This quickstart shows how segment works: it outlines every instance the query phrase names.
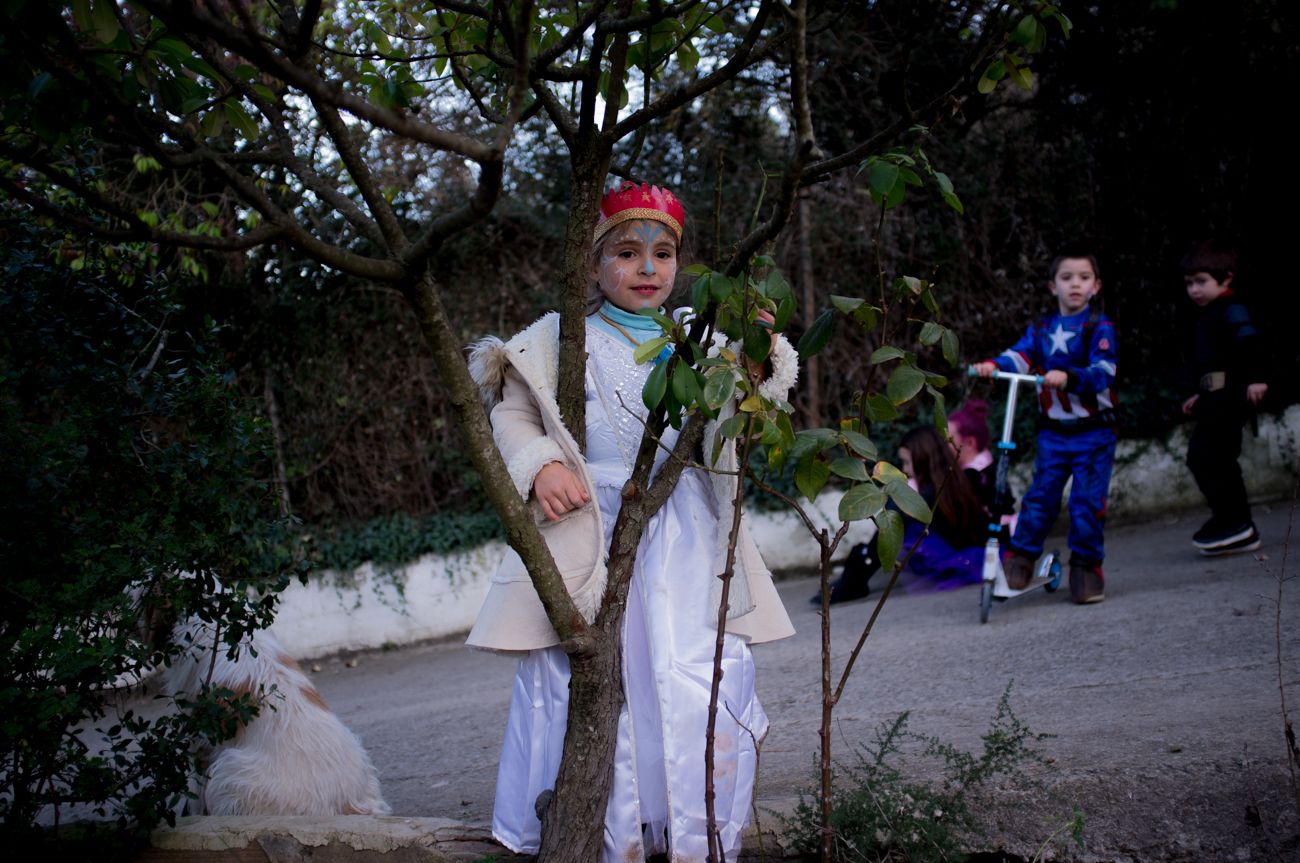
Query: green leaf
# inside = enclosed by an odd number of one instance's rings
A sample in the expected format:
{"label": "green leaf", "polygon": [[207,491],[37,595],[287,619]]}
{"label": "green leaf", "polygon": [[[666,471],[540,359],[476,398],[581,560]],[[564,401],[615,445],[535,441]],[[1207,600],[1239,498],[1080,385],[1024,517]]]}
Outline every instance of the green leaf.
{"label": "green leaf", "polygon": [[120,32],[120,24],[115,14],[116,2],[112,0],[96,0],[91,4],[90,13],[90,22],[95,38],[100,42],[105,44],[113,42]]}
{"label": "green leaf", "polygon": [[789,414],[782,411],[777,413],[775,422],[781,434],[782,442],[782,446],[789,447],[793,445],[795,441],[795,434]]}
{"label": "green leaf", "polygon": [[672,318],[657,309],[651,308],[637,310],[637,314],[654,320],[665,333],[671,331],[675,323]]}
{"label": "green leaf", "polygon": [[898,481],[906,483],[907,479],[906,475],[897,467],[885,461],[878,461],[874,467],[872,474],[872,478],[883,485],[889,482]]}
{"label": "green leaf", "polygon": [[683,71],[687,73],[693,72],[698,65],[700,57],[698,52],[690,42],[686,41],[679,46],[676,54],[678,63]]}
{"label": "green leaf", "polygon": [[719,272],[713,272],[710,283],[710,291],[715,301],[721,303],[728,299],[735,289],[735,281]]}
{"label": "green leaf", "polygon": [[228,100],[222,104],[226,119],[245,139],[252,142],[258,138],[258,130],[257,126],[241,104],[232,100]]}
{"label": "green leaf", "polygon": [[824,428],[815,428],[800,431],[796,433],[794,442],[791,446],[790,456],[797,460],[801,460],[808,455],[837,445],[840,436],[835,430]]}
{"label": "green leaf", "polygon": [[1033,90],[1034,78],[1032,71],[1026,65],[1015,65],[1010,71],[1010,76],[1014,82],[1023,90],[1028,91]]}
{"label": "green leaf", "polygon": [[931,512],[923,497],[908,484],[906,480],[900,479],[895,479],[888,482],[885,486],[885,490],[889,497],[901,511],[910,517],[920,522],[927,524],[931,521]]}
{"label": "green leaf", "polygon": [[907,365],[898,365],[891,374],[886,387],[887,396],[894,405],[901,405],[913,398],[925,384],[925,373],[915,367]]}
{"label": "green leaf", "polygon": [[863,298],[859,298],[835,295],[830,295],[830,301],[833,307],[846,315],[851,314],[867,301]]}
{"label": "green leaf", "polygon": [[884,346],[875,350],[870,357],[869,362],[875,364],[895,359],[903,358],[906,354],[904,351],[894,346]]}
{"label": "green leaf", "polygon": [[689,366],[678,362],[671,376],[671,385],[673,394],[679,404],[685,407],[692,405],[698,398],[700,394],[700,389],[695,370]]}
{"label": "green leaf", "polygon": [[826,462],[814,456],[802,460],[796,468],[795,477],[795,485],[807,500],[813,501],[825,485],[830,475],[830,470]]}
{"label": "green leaf", "polygon": [[382,54],[388,54],[392,53],[392,45],[387,35],[384,31],[377,23],[372,20],[367,20],[363,26],[363,31],[365,35],[375,46],[378,52]]}
{"label": "green leaf", "polygon": [[744,329],[744,351],[747,357],[754,363],[761,363],[765,361],[771,349],[771,331],[752,322],[746,321]]}
{"label": "green leaf", "polygon": [[225,125],[224,111],[211,110],[204,114],[200,123],[200,130],[203,135],[207,137],[215,137],[220,134]]}
{"label": "green leaf", "polygon": [[654,367],[649,376],[643,389],[643,401],[649,411],[653,411],[664,398],[667,388],[667,374],[668,366],[672,363],[661,363]]}
{"label": "green leaf", "polygon": [[893,190],[899,179],[899,169],[898,165],[882,160],[876,160],[871,165],[869,171],[869,185],[873,198],[879,200],[884,198]]}
{"label": "green leaf", "polygon": [[719,439],[728,440],[736,439],[742,433],[748,418],[740,414],[736,414],[729,418],[720,425],[718,433]]}
{"label": "green leaf", "polygon": [[692,306],[697,313],[703,310],[707,305],[709,300],[710,294],[711,273],[706,272],[698,277],[692,287]]}
{"label": "green leaf", "polygon": [[959,343],[957,334],[952,329],[945,329],[941,341],[943,356],[950,366],[955,367],[958,365],[959,353]]}
{"label": "green leaf", "polygon": [[874,330],[878,322],[879,309],[869,304],[863,303],[853,314],[853,319],[863,328],[869,331]]}
{"label": "green leaf", "polygon": [[[861,459],[850,456],[839,456],[831,461],[829,468],[832,473],[845,478],[861,482],[865,482],[870,478]],[[870,515],[864,515],[857,518],[866,518]]]}
{"label": "green leaf", "polygon": [[860,432],[849,430],[844,430],[839,433],[846,445],[865,459],[872,461],[878,460],[878,450],[872,441]]}
{"label": "green leaf", "polygon": [[735,389],[735,382],[734,375],[731,369],[723,368],[717,370],[708,376],[704,389],[704,402],[715,410],[728,402],[734,397]]}
{"label": "green leaf", "polygon": [[941,194],[943,199],[948,206],[960,214],[964,214],[964,206],[960,200],[955,194],[945,192]]}
{"label": "green leaf", "polygon": [[799,354],[805,358],[813,356],[820,352],[829,341],[832,331],[834,315],[834,310],[828,309],[818,317],[800,339],[797,349]]}
{"label": "green leaf", "polygon": [[936,322],[928,321],[923,324],[919,338],[922,345],[931,346],[935,344],[941,339],[946,328]]}
{"label": "green leaf", "polygon": [[926,389],[933,398],[935,417],[934,416],[935,427],[946,440],[949,436],[948,424],[945,403],[945,399],[942,393],[933,387],[928,385]]}
{"label": "green leaf", "polygon": [[890,209],[899,205],[904,199],[906,191],[906,184],[902,182],[896,182],[884,196],[883,205],[885,209]]}
{"label": "green leaf", "polygon": [[872,422],[888,422],[897,418],[899,414],[893,403],[883,395],[874,392],[866,397],[865,406],[868,417]]}
{"label": "green leaf", "polygon": [[661,336],[642,343],[634,350],[633,357],[635,363],[639,365],[644,363],[656,357],[663,348],[670,340],[668,336]]}
{"label": "green leaf", "polygon": [[902,546],[904,531],[904,523],[900,514],[896,510],[884,509],[873,517],[877,527],[877,551],[882,567],[886,570],[891,570],[895,567]]}
{"label": "green leaf", "polygon": [[790,296],[791,290],[788,282],[779,270],[771,269],[766,276],[763,287],[763,294],[769,298],[778,301]]}
{"label": "green leaf", "polygon": [[857,521],[875,517],[884,509],[887,501],[886,494],[875,484],[868,482],[852,487],[841,499],[838,509],[838,516],[841,521]]}
{"label": "green leaf", "polygon": [[786,328],[797,307],[793,294],[788,294],[779,301],[774,317],[773,330],[777,332],[783,332]]}
{"label": "green leaf", "polygon": [[1027,46],[1031,44],[1035,39],[1040,28],[1038,20],[1032,15],[1025,15],[1021,20],[1011,35],[1012,39],[1019,44]]}

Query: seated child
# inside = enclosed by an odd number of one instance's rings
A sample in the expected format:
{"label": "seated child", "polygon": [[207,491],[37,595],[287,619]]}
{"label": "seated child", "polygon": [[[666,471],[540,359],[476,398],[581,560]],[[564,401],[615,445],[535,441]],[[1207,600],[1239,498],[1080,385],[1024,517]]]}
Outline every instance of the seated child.
{"label": "seated child", "polygon": [[986,512],[992,512],[995,489],[996,468],[993,456],[989,449],[990,436],[987,423],[987,404],[980,399],[970,399],[948,416],[948,427],[953,446],[957,449],[957,463],[965,472]]}
{"label": "seated child", "polygon": [[[987,404],[979,399],[970,399],[948,416],[949,433],[953,444],[957,449],[958,464],[965,472],[986,514],[991,518],[995,518],[995,510],[1000,508],[996,499],[996,463],[989,448],[990,436],[987,421]],[[1009,531],[1014,531],[1016,515],[1008,510],[1015,508],[1015,497],[1009,494],[1001,504],[1000,523],[1009,527]]]}
{"label": "seated child", "polygon": [[[925,580],[911,585],[908,590],[928,589],[943,590],[981,581],[988,517],[966,470],[953,466],[956,459],[952,448],[932,426],[922,426],[909,431],[901,440],[899,448],[901,467],[933,512],[928,531],[908,560],[908,569]],[[902,549],[905,554],[921,535],[926,526],[907,518]]]}
{"label": "seated child", "polygon": [[1071,477],[1069,546],[1072,552],[1069,571],[1070,596],[1076,604],[1096,603],[1104,599],[1104,524],[1108,490],[1116,443],[1115,391],[1117,347],[1114,325],[1089,303],[1102,288],[1096,258],[1090,254],[1070,253],[1057,256],[1051,263],[1049,289],[1058,302],[1058,312],[1029,326],[1023,338],[998,357],[973,366],[981,377],[990,377],[998,370],[1044,376],[1039,391],[1040,425],[1037,437],[1037,456],[1031,487],[1027,491],[1004,564],[1007,585],[1015,591],[1028,586],[1047,535],[1059,512],[1064,485]]}
{"label": "seated child", "polygon": [[1201,309],[1194,328],[1191,360],[1199,391],[1186,400],[1181,409],[1198,421],[1189,441],[1186,462],[1211,510],[1211,518],[1193,535],[1193,544],[1205,555],[1221,555],[1258,549],[1261,542],[1251,516],[1238,459],[1241,448],[1241,430],[1252,409],[1260,403],[1267,393],[1259,334],[1246,307],[1234,297],[1232,283],[1237,260],[1234,252],[1211,243],[1199,243],[1191,248],[1181,262],[1188,296]]}
{"label": "seated child", "polygon": [[[942,590],[980,581],[988,518],[965,470],[954,469],[955,454],[933,426],[923,426],[910,430],[899,443],[900,467],[933,512],[928,532],[908,561],[908,570],[926,579],[925,589]],[[831,586],[830,604],[863,598],[870,594],[869,580],[881,567],[874,540],[854,546],[846,560],[842,574]],[[926,527],[919,522],[906,517],[903,553],[910,549]],[[821,597],[819,592],[809,601],[820,605]]]}

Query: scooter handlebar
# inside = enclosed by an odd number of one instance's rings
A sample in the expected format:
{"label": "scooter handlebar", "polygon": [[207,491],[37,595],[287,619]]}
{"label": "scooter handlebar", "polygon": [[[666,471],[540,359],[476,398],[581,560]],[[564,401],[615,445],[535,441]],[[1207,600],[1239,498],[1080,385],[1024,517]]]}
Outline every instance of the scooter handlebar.
{"label": "scooter handlebar", "polygon": [[[1003,371],[999,369],[992,374],[993,379],[1023,382],[1038,385],[1043,384],[1043,376],[1039,375],[1030,375],[1008,372]],[[967,375],[970,377],[977,377],[978,375],[973,365],[967,365]]]}

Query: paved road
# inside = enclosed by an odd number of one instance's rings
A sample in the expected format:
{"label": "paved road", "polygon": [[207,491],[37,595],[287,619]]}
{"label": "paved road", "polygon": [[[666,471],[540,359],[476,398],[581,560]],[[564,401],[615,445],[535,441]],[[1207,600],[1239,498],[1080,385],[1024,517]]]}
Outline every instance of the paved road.
{"label": "paved road", "polygon": [[[978,623],[977,589],[891,597],[836,713],[838,751],[867,740],[878,724],[910,710],[912,729],[967,748],[976,746],[1006,685],[1013,681],[1011,706],[1034,731],[1055,735],[1040,745],[1054,763],[1043,777],[1053,794],[998,788],[987,807],[992,842],[1028,855],[1075,803],[1086,812],[1088,850],[1071,854],[1086,860],[1281,860],[1297,854],[1300,828],[1286,768],[1279,694],[1277,601],[1290,507],[1278,505],[1256,509],[1265,545],[1255,556],[1203,559],[1188,544],[1197,514],[1110,529],[1105,603],[1073,607],[1062,590],[995,605],[988,625]],[[454,642],[323,659],[314,677],[330,705],[361,735],[379,768],[386,796],[397,814],[442,816],[483,823],[490,819],[497,751],[503,730],[513,660],[469,650]],[[816,588],[807,578],[782,581],[780,589],[800,633],[795,638],[756,648],[760,693],[773,724],[763,752],[760,803],[786,811],[800,789],[809,786],[817,743],[819,618],[806,599]],[[1282,592],[1280,640],[1288,698],[1300,710],[1300,581],[1292,581]],[[834,652],[841,662],[874,604],[862,601],[834,609]],[[918,759],[908,769],[931,776],[935,767]]]}

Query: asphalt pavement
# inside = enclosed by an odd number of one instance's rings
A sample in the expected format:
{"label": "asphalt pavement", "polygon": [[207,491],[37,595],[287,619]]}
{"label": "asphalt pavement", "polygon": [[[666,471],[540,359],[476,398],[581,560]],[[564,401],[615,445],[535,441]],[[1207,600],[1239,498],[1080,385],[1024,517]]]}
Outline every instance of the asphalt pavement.
{"label": "asphalt pavement", "polygon": [[[1283,860],[1295,858],[1300,840],[1297,795],[1287,767],[1281,688],[1293,710],[1300,709],[1300,586],[1286,544],[1292,513],[1289,503],[1255,507],[1264,547],[1252,554],[1205,559],[1188,542],[1203,515],[1193,512],[1140,524],[1112,524],[1108,529],[1105,602],[1074,607],[1063,589],[1053,595],[1040,591],[994,606],[988,624],[979,623],[977,586],[938,594],[896,592],[888,601],[835,712],[836,758],[871,741],[876,728],[907,710],[910,729],[965,749],[977,749],[1005,689],[1016,717],[1046,737],[1036,744],[1049,763],[1030,771],[1041,785],[998,782],[979,800],[989,832],[984,847],[1005,847],[1027,858],[1077,807],[1085,814],[1084,847],[1053,844],[1050,857],[1086,860]],[[312,676],[331,707],[362,737],[379,769],[383,790],[396,815],[444,817],[472,823],[490,822],[496,765],[514,667],[512,658],[470,650],[455,640],[320,659]],[[778,585],[799,635],[755,648],[759,692],[772,723],[762,751],[759,807],[767,829],[813,784],[818,737],[820,616],[807,600],[817,587],[809,577],[791,577]],[[839,668],[876,604],[873,597],[833,608],[834,665]],[[939,766],[911,748],[900,765],[918,779],[936,778]]]}

